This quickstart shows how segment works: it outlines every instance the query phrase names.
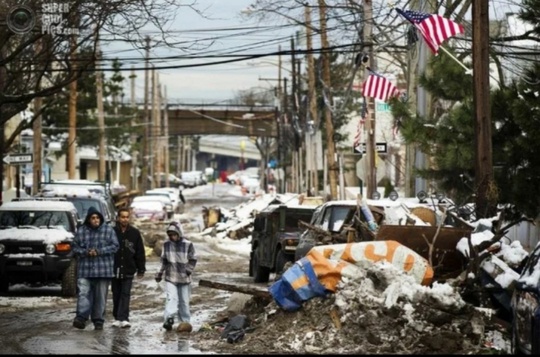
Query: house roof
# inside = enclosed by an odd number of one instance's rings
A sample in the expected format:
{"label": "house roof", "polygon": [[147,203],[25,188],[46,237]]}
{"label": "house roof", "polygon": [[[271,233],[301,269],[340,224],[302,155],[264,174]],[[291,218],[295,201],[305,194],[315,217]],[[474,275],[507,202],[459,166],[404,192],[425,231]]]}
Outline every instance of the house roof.
{"label": "house roof", "polygon": [[[108,160],[124,162],[131,160],[131,156],[125,152],[114,146],[109,145],[105,147],[105,160]],[[78,148],[77,152],[80,159],[91,160],[99,160],[98,149],[97,147],[89,146],[82,146]]]}

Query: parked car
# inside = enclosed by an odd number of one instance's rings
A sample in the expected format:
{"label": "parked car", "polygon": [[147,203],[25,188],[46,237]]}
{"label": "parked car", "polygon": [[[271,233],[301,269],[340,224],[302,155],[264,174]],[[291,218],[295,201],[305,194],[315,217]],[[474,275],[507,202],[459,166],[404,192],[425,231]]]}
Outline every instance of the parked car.
{"label": "parked car", "polygon": [[180,202],[179,196],[172,192],[158,188],[159,189],[154,189],[145,191],[145,195],[148,196],[158,196],[167,197],[171,201],[172,207],[172,212],[168,218],[172,218],[173,214],[179,210]]}
{"label": "parked car", "polygon": [[256,176],[252,177],[248,177],[242,182],[241,186],[247,193],[254,194],[260,189],[260,185],[261,185],[259,178]]}
{"label": "parked car", "polygon": [[[346,201],[330,201],[318,206],[315,210],[309,223],[311,225],[333,233],[339,233],[344,223],[349,216],[349,221],[356,211],[358,206],[356,200],[350,200]],[[322,244],[315,237],[316,233],[310,229],[306,229],[300,236],[298,246],[295,252],[295,260],[300,259],[306,255],[311,248],[318,244]]]}
{"label": "parked car", "polygon": [[[51,182],[41,183],[40,190],[38,196],[43,197],[74,197],[69,201],[82,201],[84,202],[75,204],[79,212],[80,219],[85,219],[89,203],[86,197],[91,197],[92,204],[99,212],[103,214],[107,222],[114,225],[116,221],[116,207],[111,189],[107,183],[82,179],[78,180],[69,180],[58,180]],[[101,207],[104,201],[106,208]],[[101,202],[98,205],[97,201],[99,198]]]}
{"label": "parked car", "polygon": [[165,187],[161,188],[153,189],[153,191],[161,191],[169,193],[176,213],[182,213],[183,211],[185,200],[181,189],[173,187]]}
{"label": "parked car", "polygon": [[316,207],[312,206],[291,206],[274,204],[267,207],[256,215],[252,235],[249,269],[249,276],[253,277],[255,282],[268,282],[270,272],[281,274],[287,262],[294,262],[295,252],[298,243],[298,239],[303,229],[299,224],[299,221],[309,222]]}
{"label": "parked car", "polygon": [[[170,172],[168,177],[169,179],[169,183],[168,187],[183,188],[184,186],[182,179],[171,173]],[[157,178],[158,176],[158,183],[157,181],[158,186],[162,188],[167,187],[166,177],[167,177],[165,173],[158,173]]]}
{"label": "parked car", "polygon": [[180,173],[180,177],[185,186],[185,187],[192,188],[201,185],[205,182],[204,175],[201,171],[185,171],[187,172],[182,172]]}
{"label": "parked car", "polygon": [[243,170],[239,170],[235,172],[228,175],[227,176],[227,182],[232,185],[234,185],[238,184],[240,176],[245,172]]}
{"label": "parked car", "polygon": [[151,195],[145,195],[134,197],[131,206],[134,203],[146,202],[157,201],[162,202],[165,207],[166,212],[167,214],[167,218],[171,218],[173,216],[174,212],[174,207],[172,202],[169,196],[167,195],[162,195],[155,194]]}
{"label": "parked car", "polygon": [[512,326],[512,349],[514,354],[519,354],[536,355],[540,354],[540,255],[540,243],[529,255],[518,280],[514,287],[511,303],[513,313]]}
{"label": "parked car", "polygon": [[92,207],[96,208],[103,216],[106,223],[114,226],[116,222],[116,211],[103,196],[91,193],[86,188],[80,187],[75,188],[66,188],[62,191],[57,188],[56,190],[43,192],[37,197],[50,198],[62,198],[72,203],[77,208],[80,223],[82,223],[86,217],[89,208]]}
{"label": "parked car", "polygon": [[63,199],[26,198],[13,200],[0,206],[0,292],[7,292],[10,285],[19,283],[44,285],[61,283],[61,296],[72,297],[76,295],[76,261],[73,257],[72,244],[78,225],[78,214],[74,204]]}
{"label": "parked car", "polygon": [[152,201],[144,201],[132,202],[130,206],[131,213],[134,218],[139,219],[147,219],[151,221],[164,221],[168,215],[165,204],[162,201],[154,200]]}

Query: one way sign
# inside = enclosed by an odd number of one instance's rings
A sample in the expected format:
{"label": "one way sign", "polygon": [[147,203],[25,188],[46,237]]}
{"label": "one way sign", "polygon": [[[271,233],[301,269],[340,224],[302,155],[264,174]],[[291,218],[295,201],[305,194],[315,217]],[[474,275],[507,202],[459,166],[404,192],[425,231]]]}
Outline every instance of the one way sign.
{"label": "one way sign", "polygon": [[33,154],[29,153],[31,154],[11,154],[4,157],[3,160],[6,164],[18,165],[29,164],[33,163]]}
{"label": "one way sign", "polygon": [[[376,143],[375,148],[377,153],[386,153],[387,151],[387,143],[385,142],[378,142],[380,143]],[[362,153],[362,154],[366,152],[366,143],[360,143],[358,146],[354,147],[353,148],[353,152],[356,153]]]}

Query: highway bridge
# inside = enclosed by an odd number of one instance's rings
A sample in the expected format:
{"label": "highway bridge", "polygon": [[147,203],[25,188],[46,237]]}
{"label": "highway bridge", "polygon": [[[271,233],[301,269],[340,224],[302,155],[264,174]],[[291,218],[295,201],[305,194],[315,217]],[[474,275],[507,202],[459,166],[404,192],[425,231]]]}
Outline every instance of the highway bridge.
{"label": "highway bridge", "polygon": [[277,109],[273,106],[219,105],[205,105],[171,104],[167,106],[168,112],[169,135],[173,136],[180,135],[231,135],[265,137],[278,137],[277,118]]}

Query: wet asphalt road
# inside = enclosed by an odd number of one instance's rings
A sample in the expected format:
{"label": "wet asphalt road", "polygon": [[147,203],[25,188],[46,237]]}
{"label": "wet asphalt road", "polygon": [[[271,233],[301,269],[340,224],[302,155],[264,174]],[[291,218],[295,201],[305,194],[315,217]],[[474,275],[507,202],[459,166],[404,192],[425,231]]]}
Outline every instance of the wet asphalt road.
{"label": "wet asphalt road", "polygon": [[[110,293],[107,309],[108,320],[102,331],[95,331],[92,324],[87,325],[86,329],[80,330],[71,327],[75,314],[76,298],[61,298],[59,286],[33,288],[22,285],[12,286],[7,294],[0,296],[0,354],[197,354],[201,352],[195,348],[190,336],[165,331],[162,327],[164,294],[160,286],[153,279],[153,273],[158,270],[159,258],[151,255],[147,261],[147,275],[141,280],[136,280],[133,285],[130,321],[133,327],[124,329],[111,326],[111,315],[112,303]],[[192,293],[192,323],[195,331],[205,324],[215,312],[223,310],[227,304],[231,293],[224,291],[202,287],[198,287],[198,279],[247,280],[247,261],[239,261],[237,256],[233,256],[214,251],[204,241],[193,238],[199,258]],[[217,184],[195,189],[191,195],[187,189],[184,193],[188,201],[184,214],[192,218],[196,226],[202,227],[201,207],[218,205],[225,208],[233,208],[248,198],[231,195],[231,187],[226,184]]]}

